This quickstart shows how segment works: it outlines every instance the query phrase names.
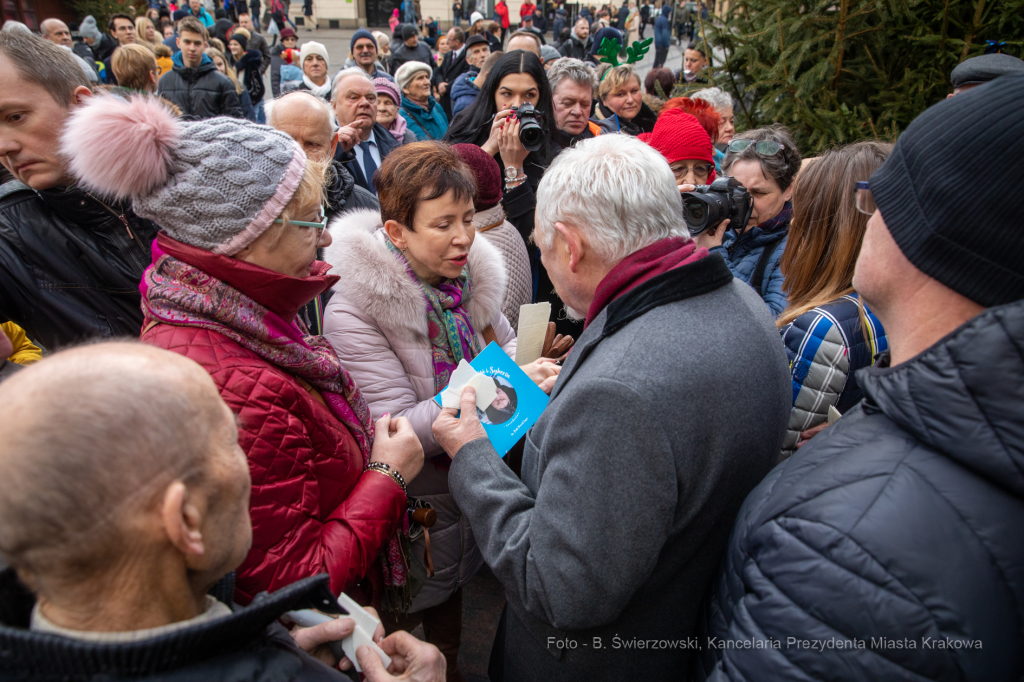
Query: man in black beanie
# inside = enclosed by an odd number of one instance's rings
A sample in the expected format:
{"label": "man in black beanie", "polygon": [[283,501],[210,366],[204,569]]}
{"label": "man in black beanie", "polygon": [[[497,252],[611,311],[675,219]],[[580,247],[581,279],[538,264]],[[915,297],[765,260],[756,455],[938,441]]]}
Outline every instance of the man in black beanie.
{"label": "man in black beanie", "polygon": [[886,163],[858,188],[858,209],[871,214],[856,267],[853,285],[885,327],[891,354],[856,375],[866,399],[771,472],[744,502],[708,609],[693,679],[732,680],[1024,680],[1024,420],[1024,194],[1017,169],[1024,152],[1024,75],[1007,75],[928,109],[903,133]]}

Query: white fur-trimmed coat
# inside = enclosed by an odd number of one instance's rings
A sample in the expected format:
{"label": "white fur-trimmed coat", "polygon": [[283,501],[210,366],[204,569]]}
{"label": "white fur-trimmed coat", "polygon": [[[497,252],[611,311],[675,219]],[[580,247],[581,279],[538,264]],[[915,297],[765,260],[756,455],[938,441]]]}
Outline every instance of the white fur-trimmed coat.
{"label": "white fur-trimmed coat", "polygon": [[[411,607],[414,612],[442,603],[483,564],[470,530],[449,493],[446,469],[435,467],[430,458],[445,455],[433,436],[431,426],[441,410],[433,400],[435,394],[432,355],[428,330],[426,300],[420,286],[407,274],[406,267],[388,248],[378,212],[363,210],[341,214],[329,226],[333,242],[325,249],[324,260],[334,266],[330,273],[341,276],[324,314],[324,334],[334,348],[343,366],[352,374],[376,419],[385,413],[408,418],[421,441],[427,459],[420,474],[409,485],[410,495],[431,503],[439,518],[430,532],[435,577],[427,581]],[[471,294],[464,306],[483,346],[482,331],[491,325],[498,343],[513,358],[517,339],[501,310],[506,287],[506,274],[500,251],[478,235],[471,247],[468,260]]]}

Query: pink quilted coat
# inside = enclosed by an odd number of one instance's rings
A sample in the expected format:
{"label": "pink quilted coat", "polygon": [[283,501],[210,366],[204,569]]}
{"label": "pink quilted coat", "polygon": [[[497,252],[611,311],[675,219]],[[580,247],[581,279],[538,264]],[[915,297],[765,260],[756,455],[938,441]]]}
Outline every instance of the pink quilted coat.
{"label": "pink quilted coat", "polygon": [[[419,286],[409,276],[404,266],[387,248],[378,212],[354,211],[339,216],[329,225],[334,242],[325,250],[324,259],[334,267],[331,272],[340,277],[324,316],[324,334],[359,386],[375,419],[386,412],[408,418],[420,439],[428,459],[418,477],[408,485],[411,496],[430,502],[439,518],[430,532],[432,557],[435,573],[413,600],[412,613],[444,602],[479,569],[483,562],[470,528],[448,491],[447,456],[433,438],[431,427],[441,409],[431,400],[435,394],[431,349],[427,329],[426,300]],[[505,268],[498,250],[478,234],[469,253],[469,272],[472,296],[464,305],[478,334],[490,325],[502,350],[514,357],[517,338],[501,311],[506,285]],[[414,547],[421,557],[424,549],[422,537]]]}

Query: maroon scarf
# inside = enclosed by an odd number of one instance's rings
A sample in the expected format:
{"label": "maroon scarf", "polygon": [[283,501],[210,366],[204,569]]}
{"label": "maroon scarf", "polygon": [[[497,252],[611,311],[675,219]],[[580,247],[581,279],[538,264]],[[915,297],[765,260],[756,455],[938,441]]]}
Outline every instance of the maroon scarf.
{"label": "maroon scarf", "polygon": [[698,248],[693,240],[687,237],[670,237],[658,241],[628,256],[618,263],[599,283],[585,321],[584,329],[615,299],[655,277],[669,271],[697,261],[709,255],[708,249]]}

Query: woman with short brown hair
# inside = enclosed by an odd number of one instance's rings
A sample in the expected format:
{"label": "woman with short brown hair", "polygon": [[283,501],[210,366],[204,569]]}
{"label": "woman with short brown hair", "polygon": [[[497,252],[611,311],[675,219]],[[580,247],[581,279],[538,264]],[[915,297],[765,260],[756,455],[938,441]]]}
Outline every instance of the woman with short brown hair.
{"label": "woman with short brown hair", "polygon": [[[471,361],[492,340],[513,358],[517,339],[501,309],[506,287],[506,272],[500,252],[485,239],[477,239],[473,221],[476,181],[470,169],[449,145],[427,141],[400,146],[386,157],[375,177],[381,211],[355,211],[341,215],[330,224],[336,246],[326,249],[325,258],[340,278],[324,316],[325,335],[365,396],[372,414],[408,417],[428,459],[409,494],[432,505],[439,521],[429,530],[433,573],[413,601],[402,609],[381,613],[387,631],[424,625],[426,639],[439,647],[448,661],[448,680],[462,679],[456,663],[461,634],[461,589],[483,563],[469,526],[448,491],[448,467],[451,461],[434,438],[431,426],[442,410],[432,398],[443,390],[461,360]],[[559,368],[551,362],[538,362],[522,367],[541,388],[550,391]],[[422,536],[413,543],[415,557],[424,557],[427,543]]]}
{"label": "woman with short brown hair", "polygon": [[869,216],[859,211],[855,202],[855,183],[865,180],[885,161],[893,145],[869,140],[830,150],[807,165],[798,176],[793,193],[793,211],[787,244],[780,263],[788,305],[777,320],[791,362],[794,402],[782,456],[789,456],[799,445],[802,433],[826,424],[830,407],[844,413],[863,397],[853,372],[874,362],[874,356],[888,348],[882,325],[858,297],[852,286],[854,269]]}

